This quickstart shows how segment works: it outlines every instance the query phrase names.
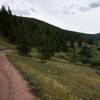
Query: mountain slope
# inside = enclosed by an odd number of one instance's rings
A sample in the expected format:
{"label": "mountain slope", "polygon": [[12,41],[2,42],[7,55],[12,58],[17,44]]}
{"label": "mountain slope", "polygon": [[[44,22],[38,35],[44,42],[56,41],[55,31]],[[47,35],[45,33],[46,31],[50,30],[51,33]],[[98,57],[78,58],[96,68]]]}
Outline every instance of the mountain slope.
{"label": "mountain slope", "polygon": [[[40,100],[42,99],[45,100],[66,100],[67,97],[67,100],[80,100],[78,99],[85,100],[83,99],[90,100],[99,100],[100,96],[99,94],[100,92],[100,76],[97,74],[96,74],[95,70],[92,69],[85,66],[76,65],[68,61],[56,56],[57,57],[54,57],[45,64],[42,64],[37,56],[38,54],[36,50],[34,49],[31,54],[33,55],[31,57],[27,57],[21,56],[15,50],[7,55],[7,56],[9,59],[22,74],[25,79],[30,83],[33,94],[35,89],[35,94],[41,98]],[[0,45],[7,47],[8,47],[8,42],[5,41],[0,39]],[[9,50],[11,48],[12,50],[12,46],[10,43],[9,45]],[[3,61],[0,62],[1,64]],[[3,58],[2,56],[1,60]],[[9,73],[9,74],[13,75],[10,73]],[[11,71],[10,68],[9,70]],[[13,77],[12,75],[11,77]]]}
{"label": "mountain slope", "polygon": [[37,29],[42,28],[40,29],[45,30],[43,28],[51,30],[51,35],[52,33],[52,32],[56,34],[59,33],[60,33],[65,37],[66,41],[72,41],[70,40],[77,41],[83,38],[84,40],[85,38],[87,42],[89,39],[93,39],[91,40],[96,41],[100,40],[100,34],[86,34],[81,32],[77,32],[68,30],[65,30],[53,25],[49,24],[44,21],[39,20],[34,18],[22,17],[16,17],[19,19],[25,21],[25,22],[30,24],[33,23],[37,26]]}
{"label": "mountain slope", "polygon": [[33,50],[32,55],[32,57],[26,57],[20,56],[15,52],[13,53],[8,55],[9,58],[16,66],[21,72],[26,80],[28,80],[30,84],[34,87],[39,97],[44,100],[99,100],[100,96],[99,94],[100,92],[100,76],[96,74],[95,70],[92,69],[85,66],[76,65],[66,60],[62,59],[58,57],[54,57],[45,64],[40,63],[40,61],[37,56],[38,54],[36,50]]}
{"label": "mountain slope", "polygon": [[[16,17],[21,20],[22,20],[27,23],[32,24],[30,23],[35,23],[38,29],[39,28],[43,28],[44,27],[50,29],[48,30],[52,30],[56,33],[57,32],[64,34],[68,36],[68,35],[71,36],[73,35],[73,37],[77,37],[78,38],[80,36],[84,36],[82,37],[86,36],[90,36],[92,34],[87,34],[79,32],[72,31],[68,30],[64,30],[56,26],[49,24],[44,21],[39,20],[34,18],[22,17]],[[69,37],[68,38],[69,40]]]}
{"label": "mountain slope", "polygon": [[12,10],[14,14],[21,16],[32,17],[33,19],[33,17],[44,21],[56,26],[60,27],[64,29],[76,31],[86,33],[91,33],[91,34],[100,32],[100,30],[98,26],[100,26],[99,18],[100,16],[98,12],[99,12],[100,8],[100,1],[98,0],[82,0],[84,1],[76,0],[50,0],[52,1],[46,0],[19,0],[21,1],[15,0],[0,0],[0,6],[3,5],[5,5],[7,7],[9,6]]}

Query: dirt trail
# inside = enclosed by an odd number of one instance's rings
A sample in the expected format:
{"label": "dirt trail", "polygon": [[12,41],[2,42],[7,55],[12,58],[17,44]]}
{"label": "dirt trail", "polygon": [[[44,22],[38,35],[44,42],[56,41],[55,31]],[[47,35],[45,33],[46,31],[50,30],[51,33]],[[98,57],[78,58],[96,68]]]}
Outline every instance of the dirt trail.
{"label": "dirt trail", "polygon": [[8,60],[6,56],[4,55],[6,54],[0,54],[0,100],[36,100],[35,96],[29,92],[29,89],[27,83],[22,77],[19,73],[14,67]]}

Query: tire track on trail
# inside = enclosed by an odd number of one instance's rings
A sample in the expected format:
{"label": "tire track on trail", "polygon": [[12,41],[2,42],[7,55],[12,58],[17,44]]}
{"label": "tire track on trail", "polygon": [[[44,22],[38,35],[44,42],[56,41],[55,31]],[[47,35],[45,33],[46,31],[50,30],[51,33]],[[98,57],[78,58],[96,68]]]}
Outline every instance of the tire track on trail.
{"label": "tire track on trail", "polygon": [[[0,62],[0,68],[3,67],[3,69],[0,69],[0,71],[3,77],[4,76],[5,77],[8,83],[8,97],[7,95],[8,100],[10,100],[11,94],[11,87],[10,80],[8,76],[8,72],[7,71],[3,65],[2,66]],[[0,61],[1,63],[1,58]],[[0,54],[0,56],[1,56],[1,55]]]}

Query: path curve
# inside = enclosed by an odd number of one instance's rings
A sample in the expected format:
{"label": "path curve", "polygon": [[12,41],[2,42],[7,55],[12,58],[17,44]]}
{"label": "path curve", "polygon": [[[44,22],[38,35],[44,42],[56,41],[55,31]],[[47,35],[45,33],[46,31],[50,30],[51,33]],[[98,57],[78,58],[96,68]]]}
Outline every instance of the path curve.
{"label": "path curve", "polygon": [[29,91],[31,90],[29,90],[27,82],[24,80],[20,74],[15,68],[9,61],[5,55],[6,54],[0,54],[0,100],[36,100],[36,97],[30,92]]}

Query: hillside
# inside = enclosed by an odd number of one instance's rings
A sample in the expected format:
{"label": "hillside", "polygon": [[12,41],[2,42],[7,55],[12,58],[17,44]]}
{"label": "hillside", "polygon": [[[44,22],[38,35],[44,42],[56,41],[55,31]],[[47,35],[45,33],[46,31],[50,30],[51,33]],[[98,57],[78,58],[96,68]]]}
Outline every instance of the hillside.
{"label": "hillside", "polygon": [[39,60],[36,56],[36,53],[33,53],[33,57],[32,58],[28,57],[21,57],[15,53],[13,54],[9,54],[8,56],[12,63],[16,65],[16,66],[21,72],[25,79],[29,81],[29,82],[33,87],[32,91],[36,90],[39,97],[44,100],[99,100],[100,98],[100,94],[99,96],[100,90],[100,76],[95,73],[95,70],[88,68],[84,66],[74,65],[76,64],[71,63],[56,57],[52,58],[49,62],[45,64],[41,64]]}
{"label": "hillside", "polygon": [[100,4],[99,0],[82,0],[84,1],[76,0],[43,0],[19,0],[21,1],[15,0],[0,0],[0,8],[3,4],[7,9],[8,5],[12,10],[13,14],[25,16],[30,17],[34,17],[38,19],[43,20],[54,25],[61,27],[65,29],[67,29],[82,32],[96,33],[100,32],[99,25],[100,27],[99,21],[99,17],[100,17],[99,13],[100,9],[99,4]]}
{"label": "hillside", "polygon": [[32,53],[31,51],[31,56],[29,57],[20,56],[16,51],[14,46],[8,43],[1,39],[0,40],[0,45],[9,48],[13,49],[13,52],[8,54],[7,55],[9,59],[16,67],[27,81],[29,82],[31,91],[37,95],[40,99],[38,100],[99,100],[100,98],[100,94],[99,96],[100,90],[100,77],[96,72],[96,70],[80,65],[76,65],[67,60],[61,58],[62,54],[58,54],[46,63],[41,63],[38,57],[38,55],[37,50],[33,49]]}
{"label": "hillside", "polygon": [[[73,38],[73,40],[77,40],[81,38],[83,38],[87,39],[87,41],[90,39],[94,41],[95,42],[99,41],[100,39],[100,33],[94,34],[90,34],[78,32],[73,31],[69,30],[65,30],[58,27],[52,25],[40,20],[34,19],[36,18],[30,18],[24,17],[21,19],[26,20],[24,21],[31,23],[33,22],[37,25],[35,26],[41,27],[42,26],[46,28],[47,25],[47,29],[48,28],[54,31],[56,35],[56,32],[62,33],[66,39],[67,40],[71,41]],[[22,18],[20,17],[19,17],[20,19]]]}
{"label": "hillside", "polygon": [[93,38],[97,41],[100,41],[100,33],[96,34],[91,37]]}
{"label": "hillside", "polygon": [[0,12],[0,48],[8,48],[12,50],[13,52],[7,54],[8,59],[13,63],[23,76],[25,80],[27,80],[30,85],[31,92],[35,94],[36,94],[39,99],[40,100],[99,100],[100,98],[100,66],[100,46],[94,44],[98,39],[97,40],[98,35],[93,35],[76,32],[65,30],[63,30],[57,27],[51,25],[39,20],[32,18],[20,17],[13,15],[10,9],[6,10],[4,6],[3,6]]}
{"label": "hillside", "polygon": [[22,20],[26,23],[30,23],[28,24],[34,23],[37,27],[37,29],[42,28],[40,29],[45,30],[43,28],[47,29],[46,28],[49,30],[51,30],[51,34],[56,33],[54,34],[59,34],[60,33],[65,37],[66,41],[76,40],[74,41],[76,41],[81,38],[85,38],[88,39],[86,38],[93,36],[91,34],[87,34],[73,31],[68,30],[64,30],[58,27],[52,25],[40,20],[35,19],[35,18],[21,17],[16,17],[21,20]]}
{"label": "hillside", "polygon": [[[2,8],[0,12],[1,25],[0,26],[2,33],[2,34],[6,35],[9,40],[10,38],[10,41],[15,42],[17,37],[16,37],[19,32],[21,33],[21,29],[19,28],[23,28],[23,32],[29,34],[30,34],[31,32],[32,36],[38,37],[35,35],[48,34],[50,36],[54,37],[54,39],[58,39],[55,41],[59,40],[60,42],[62,41],[66,42],[68,41],[81,42],[85,42],[89,43],[91,39],[94,43],[98,40],[99,40],[100,35],[98,34],[93,35],[89,34],[88,34],[77,32],[72,31],[68,30],[64,30],[57,27],[49,24],[45,22],[38,20],[34,18],[21,17],[13,15],[11,9],[10,11],[10,7],[7,11],[3,5]],[[14,40],[12,39],[15,38]],[[94,37],[94,41],[93,39]]]}

